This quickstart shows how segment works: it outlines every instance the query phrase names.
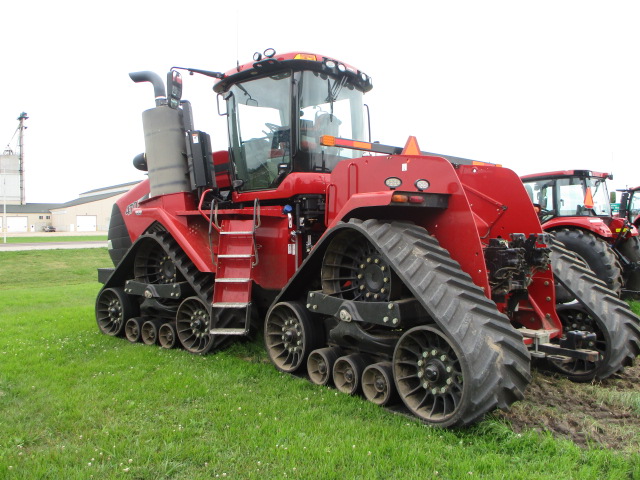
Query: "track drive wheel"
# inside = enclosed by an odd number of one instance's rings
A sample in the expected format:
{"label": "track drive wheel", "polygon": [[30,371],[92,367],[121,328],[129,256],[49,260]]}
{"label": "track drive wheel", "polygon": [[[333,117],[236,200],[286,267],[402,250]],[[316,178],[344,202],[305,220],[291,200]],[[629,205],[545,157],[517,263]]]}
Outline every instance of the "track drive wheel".
{"label": "track drive wheel", "polygon": [[385,302],[396,297],[401,287],[401,282],[386,259],[370,241],[362,235],[349,230],[336,235],[328,247],[324,257],[322,268],[322,288],[324,293],[349,300],[375,302]]}
{"label": "track drive wheel", "polygon": [[138,314],[139,308],[137,304],[131,297],[124,293],[123,288],[109,288],[103,290],[97,298],[95,307],[97,324],[102,333],[112,336],[117,336],[121,335],[124,329],[127,319]]}
{"label": "track drive wheel", "polygon": [[317,320],[312,319],[306,309],[297,302],[280,302],[271,308],[266,317],[265,322],[264,335],[266,350],[272,362],[278,370],[289,373],[297,371],[307,360],[308,355],[316,348],[323,339],[321,325]]}
{"label": "track drive wheel", "polygon": [[148,239],[138,249],[134,262],[134,274],[137,281],[149,284],[169,284],[178,282],[184,280],[183,276],[171,258],[164,249],[163,246],[153,239]]}
{"label": "track drive wheel", "polygon": [[[596,340],[588,345],[583,345],[583,348],[600,351],[602,365],[607,365],[610,356],[609,347],[611,341],[609,332],[601,320],[590,316],[586,309],[581,305],[577,303],[563,305],[557,306],[557,313],[562,323],[564,332],[577,331],[596,334]],[[548,359],[548,363],[552,369],[560,373],[569,379],[576,382],[588,382],[593,380],[597,375],[600,363],[591,362],[586,360],[576,359],[562,360]]]}
{"label": "track drive wheel", "polygon": [[455,425],[464,414],[475,408],[474,393],[470,387],[472,382],[467,380],[484,373],[475,368],[460,351],[458,346],[445,337],[441,331],[434,326],[418,326],[404,333],[397,344],[393,358],[393,367],[396,386],[400,397],[412,413],[432,425],[444,427]]}
{"label": "track drive wheel", "polygon": [[183,347],[189,352],[195,354],[205,354],[209,352],[214,344],[214,336],[210,334],[211,324],[211,319],[207,305],[198,297],[189,297],[182,302],[179,307],[176,316],[176,325],[177,335]]}

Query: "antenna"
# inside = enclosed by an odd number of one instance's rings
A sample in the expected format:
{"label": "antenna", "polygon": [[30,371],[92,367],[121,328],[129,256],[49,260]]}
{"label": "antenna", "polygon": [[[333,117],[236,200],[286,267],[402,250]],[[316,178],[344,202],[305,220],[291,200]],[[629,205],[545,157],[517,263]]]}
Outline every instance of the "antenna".
{"label": "antenna", "polygon": [[237,65],[237,69],[238,73],[240,71],[239,52],[239,12],[237,6],[236,9],[236,53]]}

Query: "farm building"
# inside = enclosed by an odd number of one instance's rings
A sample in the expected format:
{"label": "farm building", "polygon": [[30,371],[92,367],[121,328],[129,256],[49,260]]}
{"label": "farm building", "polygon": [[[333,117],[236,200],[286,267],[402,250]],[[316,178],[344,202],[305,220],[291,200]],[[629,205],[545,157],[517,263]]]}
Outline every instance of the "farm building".
{"label": "farm building", "polygon": [[[132,182],[93,190],[80,194],[78,198],[62,204],[42,204],[6,205],[6,233],[42,232],[46,226],[51,226],[61,232],[104,232],[108,230],[113,203],[139,182]],[[0,206],[0,228],[5,231],[4,217],[2,208]]]}

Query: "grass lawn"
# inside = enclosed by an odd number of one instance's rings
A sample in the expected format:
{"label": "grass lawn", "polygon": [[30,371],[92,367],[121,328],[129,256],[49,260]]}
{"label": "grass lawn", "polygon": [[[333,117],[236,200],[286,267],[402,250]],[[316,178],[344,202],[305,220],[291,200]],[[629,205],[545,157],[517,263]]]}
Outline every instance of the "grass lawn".
{"label": "grass lawn", "polygon": [[503,420],[493,417],[469,429],[457,431],[438,430],[370,403],[277,371],[267,362],[260,340],[238,344],[225,351],[201,357],[179,350],[169,351],[99,334],[93,312],[97,291],[96,268],[111,266],[106,249],[0,252],[0,479],[160,479],[201,479],[224,478],[247,479],[425,479],[429,478],[552,479],[640,478],[640,454],[596,448],[583,449],[566,440],[531,431],[515,434]]}
{"label": "grass lawn", "polygon": [[[6,239],[8,244],[29,243],[61,242],[72,242],[95,241],[107,241],[107,235],[79,235],[75,236],[71,235],[70,236],[60,235],[51,235],[49,236],[41,236],[7,237]],[[4,243],[4,238],[0,237],[0,243]]]}

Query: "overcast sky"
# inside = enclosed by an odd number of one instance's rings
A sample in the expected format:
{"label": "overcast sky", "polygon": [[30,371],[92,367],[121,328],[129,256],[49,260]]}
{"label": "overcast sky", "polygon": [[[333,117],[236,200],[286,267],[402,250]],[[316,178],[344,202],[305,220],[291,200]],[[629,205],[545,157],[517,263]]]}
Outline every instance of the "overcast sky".
{"label": "overcast sky", "polygon": [[[131,159],[144,148],[140,113],[154,105],[151,85],[132,83],[127,73],[146,69],[164,75],[173,65],[224,71],[251,60],[253,53],[271,47],[278,52],[308,51],[333,57],[363,70],[373,78],[374,88],[368,96],[374,141],[403,146],[409,134],[416,136],[422,150],[499,163],[521,174],[571,168],[614,172],[614,188],[640,184],[640,3],[633,1],[430,1],[357,2],[358,7],[347,7],[350,1],[241,2],[241,9],[220,1],[95,1],[4,1],[1,7],[0,148],[17,145],[13,136],[20,112],[28,112],[25,140],[26,202],[66,202],[88,190],[143,179],[143,174],[132,167]],[[226,149],[226,125],[218,116],[211,78],[185,76],[183,97],[193,103],[196,128],[210,132],[215,149]]]}

